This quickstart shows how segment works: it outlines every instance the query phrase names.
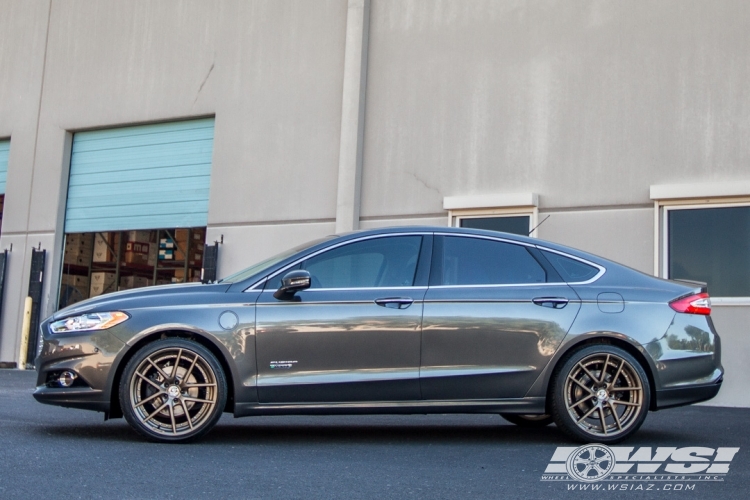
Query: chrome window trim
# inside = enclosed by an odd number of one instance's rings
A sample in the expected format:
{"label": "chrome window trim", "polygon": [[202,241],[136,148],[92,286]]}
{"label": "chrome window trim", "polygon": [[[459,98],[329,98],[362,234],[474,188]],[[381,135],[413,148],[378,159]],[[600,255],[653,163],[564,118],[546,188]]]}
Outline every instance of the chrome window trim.
{"label": "chrome window trim", "polygon": [[[431,232],[427,232],[423,231],[419,232],[389,233],[364,236],[359,238],[344,241],[334,245],[326,247],[292,262],[283,268],[251,285],[242,292],[255,291],[257,287],[274,278],[285,271],[305,260],[316,256],[327,251],[352,243],[373,239],[398,236],[424,236],[434,234]],[[389,287],[369,287],[373,289],[383,289]],[[361,290],[366,288],[352,288],[352,290]],[[342,288],[339,290],[348,290],[348,288]],[[320,290],[334,290],[332,289],[317,289]],[[406,288],[414,288],[412,287],[403,287]]]}
{"label": "chrome window trim", "polygon": [[[329,291],[362,291],[385,290],[426,290],[428,286],[418,286],[408,287],[402,286],[400,287],[363,287],[333,288],[310,288],[296,293],[299,293]],[[263,290],[262,293],[275,293],[276,290],[272,290]]]}

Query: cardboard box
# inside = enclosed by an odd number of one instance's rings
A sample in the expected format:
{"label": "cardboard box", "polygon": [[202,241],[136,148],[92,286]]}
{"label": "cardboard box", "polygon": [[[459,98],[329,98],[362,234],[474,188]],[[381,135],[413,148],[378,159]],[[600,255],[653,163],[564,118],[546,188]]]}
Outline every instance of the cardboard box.
{"label": "cardboard box", "polygon": [[95,233],[93,252],[93,262],[114,262],[116,257],[112,250],[116,250],[116,238],[113,233],[103,233]]}
{"label": "cardboard box", "polygon": [[126,242],[142,242],[146,243],[150,242],[151,238],[151,230],[137,230],[135,231],[128,231],[126,234]]}
{"label": "cardboard box", "polygon": [[61,278],[61,284],[69,286],[78,287],[84,287],[87,291],[90,284],[90,280],[88,276],[84,276],[67,274],[63,274]]}
{"label": "cardboard box", "polygon": [[151,244],[142,242],[136,242],[130,241],[125,244],[125,252],[123,258],[124,262],[128,264],[134,264],[146,266],[149,265],[148,263]]}
{"label": "cardboard box", "polygon": [[159,242],[159,249],[174,249],[175,247],[175,243],[172,239],[168,238],[161,238]]}
{"label": "cardboard box", "polygon": [[91,260],[92,254],[92,250],[88,249],[73,248],[71,249],[66,249],[64,253],[63,264],[75,265],[84,266],[88,266]]}
{"label": "cardboard box", "polygon": [[145,287],[150,285],[150,280],[147,278],[139,276],[124,276],[120,278],[120,283],[121,289],[129,289],[136,288]]}
{"label": "cardboard box", "polygon": [[91,274],[90,283],[91,281],[90,290],[90,296],[93,297],[106,293],[113,292],[117,290],[115,279],[115,273],[111,272],[95,272]]}
{"label": "cardboard box", "polygon": [[174,250],[172,249],[161,249],[159,250],[158,259],[161,260],[174,260]]}

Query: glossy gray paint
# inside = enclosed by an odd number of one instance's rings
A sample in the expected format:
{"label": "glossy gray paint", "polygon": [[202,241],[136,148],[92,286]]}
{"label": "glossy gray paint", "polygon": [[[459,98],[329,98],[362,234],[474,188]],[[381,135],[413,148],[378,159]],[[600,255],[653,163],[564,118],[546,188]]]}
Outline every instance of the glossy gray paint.
{"label": "glossy gray paint", "polygon": [[[399,228],[351,233],[317,244],[239,283],[174,285],[121,292],[92,299],[60,311],[41,325],[45,346],[37,361],[38,378],[35,396],[40,402],[119,413],[111,404],[117,377],[126,360],[145,342],[167,334],[191,337],[209,346],[224,364],[233,391],[227,409],[236,415],[298,413],[503,412],[544,413],[550,376],[566,354],[583,342],[614,342],[635,353],[652,379],[655,393],[652,409],[710,398],[719,390],[722,373],[719,341],[709,317],[675,313],[667,302],[701,290],[701,286],[657,279],[586,253],[534,239],[476,230],[436,228]],[[282,274],[304,258],[331,247],[366,238],[408,234],[461,234],[466,237],[493,238],[557,251],[598,265],[601,271],[591,283],[557,283],[504,286],[427,287],[429,252],[422,251],[414,287],[359,289],[322,289],[302,291],[291,302],[274,299],[271,289],[263,291],[268,277]],[[52,335],[48,328],[51,321],[84,312],[126,311],[132,318],[105,332]],[[75,369],[87,386],[60,389],[45,386],[48,372]],[[220,317],[228,312],[238,317],[236,326],[228,331],[220,325]],[[376,299],[400,299],[406,307],[387,307]],[[564,307],[553,307],[538,298],[565,299]]]}

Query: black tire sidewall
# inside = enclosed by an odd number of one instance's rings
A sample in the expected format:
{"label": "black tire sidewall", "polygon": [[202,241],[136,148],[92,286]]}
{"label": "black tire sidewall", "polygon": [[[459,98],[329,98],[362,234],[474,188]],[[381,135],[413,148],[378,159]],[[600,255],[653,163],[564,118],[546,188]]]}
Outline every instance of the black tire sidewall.
{"label": "black tire sidewall", "polygon": [[544,415],[548,418],[537,420],[531,420],[524,418],[524,415],[520,414],[511,414],[503,413],[505,414],[500,414],[502,418],[520,427],[531,428],[541,428],[545,427],[549,425],[554,421],[553,417],[549,415]]}
{"label": "black tire sidewall", "polygon": [[[566,357],[554,374],[551,386],[551,412],[557,426],[567,435],[577,441],[587,443],[593,443],[612,444],[625,440],[638,430],[643,423],[649,411],[651,395],[651,389],[648,377],[641,363],[625,350],[619,347],[609,344],[594,344],[576,350]],[[565,400],[565,382],[568,375],[576,364],[583,359],[594,354],[612,354],[620,357],[629,363],[634,368],[643,388],[643,404],[635,422],[624,432],[611,437],[602,435],[587,433],[573,421],[569,414]]]}
{"label": "black tire sidewall", "polygon": [[[182,338],[167,338],[154,341],[140,348],[128,362],[121,376],[119,387],[119,399],[123,415],[132,428],[141,435],[152,441],[159,442],[188,442],[196,439],[209,432],[220,418],[226,405],[228,389],[224,371],[215,356],[206,348],[198,342]],[[141,423],[131,406],[130,399],[130,384],[137,366],[148,356],[164,348],[181,348],[189,350],[202,357],[214,372],[217,384],[217,402],[213,409],[211,417],[198,428],[191,432],[173,437],[155,433]]]}

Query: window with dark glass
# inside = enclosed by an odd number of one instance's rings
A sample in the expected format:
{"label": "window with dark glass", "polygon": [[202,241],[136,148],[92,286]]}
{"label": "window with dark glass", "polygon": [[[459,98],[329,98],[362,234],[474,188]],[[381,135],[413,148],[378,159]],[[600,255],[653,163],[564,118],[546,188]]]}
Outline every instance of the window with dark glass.
{"label": "window with dark glass", "polygon": [[441,285],[475,285],[546,283],[546,273],[543,268],[531,254],[525,246],[478,238],[458,237],[445,236],[443,240],[442,273]]}
{"label": "window with dark glass", "polygon": [[377,287],[400,287],[413,285],[422,240],[422,236],[396,236],[398,237],[375,238],[348,244],[323,253],[304,261],[300,266],[312,275],[312,288],[354,288]]}
{"label": "window with dark glass", "polygon": [[668,277],[674,279],[684,279],[707,282],[710,295],[717,297],[750,297],[750,206],[732,207],[668,210]]}
{"label": "window with dark glass", "polygon": [[565,282],[571,283],[588,281],[598,274],[599,269],[574,259],[552,252],[542,251],[544,255],[552,264],[559,273]]}
{"label": "window with dark glass", "polygon": [[480,217],[474,218],[460,218],[460,227],[467,228],[479,229],[496,231],[528,236],[530,228],[530,216],[526,215],[522,216]]}

